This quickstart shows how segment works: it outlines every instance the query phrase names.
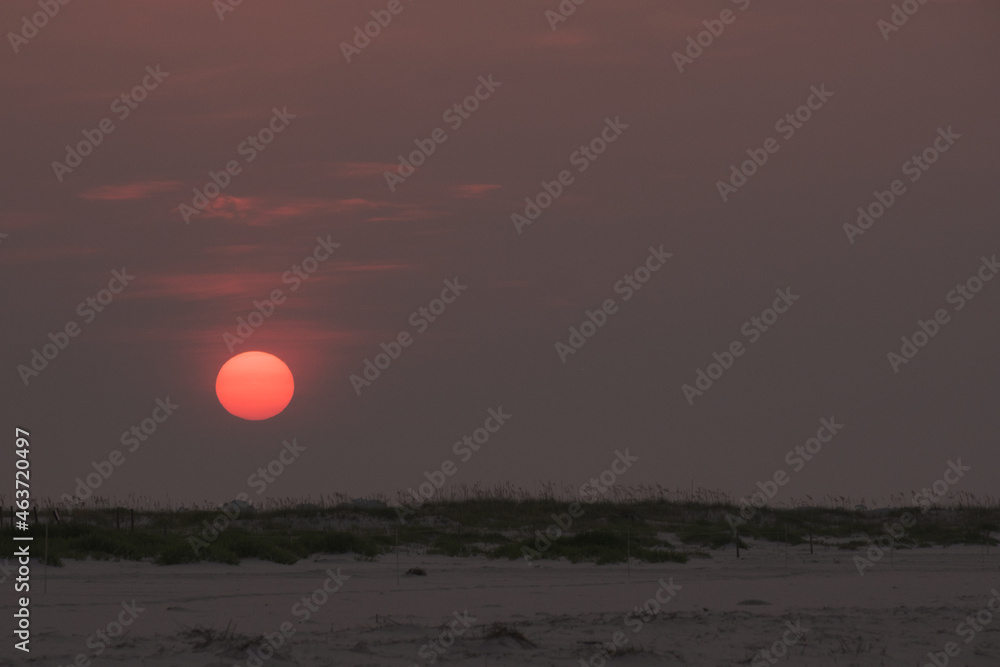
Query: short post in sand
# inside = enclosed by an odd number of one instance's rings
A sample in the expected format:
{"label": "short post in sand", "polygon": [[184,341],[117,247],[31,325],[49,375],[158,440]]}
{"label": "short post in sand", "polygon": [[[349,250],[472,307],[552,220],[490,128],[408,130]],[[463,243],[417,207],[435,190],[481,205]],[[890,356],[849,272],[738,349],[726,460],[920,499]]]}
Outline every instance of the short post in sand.
{"label": "short post in sand", "polygon": [[630,577],[630,536],[631,518],[630,514],[628,518],[627,531],[627,556],[626,560],[627,570],[627,577]]}
{"label": "short post in sand", "polygon": [[47,579],[48,559],[49,561],[48,552],[48,523],[46,522],[44,528],[45,538],[44,551],[45,557],[44,555],[45,565],[43,571],[43,593],[47,593]]}

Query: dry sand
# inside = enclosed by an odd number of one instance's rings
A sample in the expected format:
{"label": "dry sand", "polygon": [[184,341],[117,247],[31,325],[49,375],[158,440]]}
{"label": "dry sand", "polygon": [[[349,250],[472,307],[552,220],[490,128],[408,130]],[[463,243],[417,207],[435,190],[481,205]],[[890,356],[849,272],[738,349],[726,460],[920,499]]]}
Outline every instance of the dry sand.
{"label": "dry sand", "polygon": [[[397,587],[395,556],[384,556],[377,562],[356,561],[350,556],[315,556],[290,567],[252,560],[237,566],[211,564],[159,567],[148,563],[67,561],[64,568],[47,568],[47,593],[41,594],[41,566],[36,564],[33,606],[34,634],[30,656],[7,647],[5,664],[70,665],[83,653],[95,665],[248,665],[248,654],[236,646],[251,636],[279,632],[282,624],[295,631],[264,664],[278,666],[399,666],[435,664],[497,667],[605,664],[599,649],[619,632],[622,645],[637,651],[608,659],[607,664],[632,666],[713,665],[897,665],[911,667],[930,664],[927,652],[942,652],[950,641],[960,650],[948,665],[1000,665],[1000,613],[972,636],[958,625],[987,606],[994,588],[1000,590],[1000,554],[966,546],[895,552],[859,576],[850,552],[820,548],[814,557],[798,546],[788,556],[776,545],[759,545],[738,562],[730,549],[684,564],[643,564],[604,566],[545,561],[463,559],[402,553],[401,568],[423,567],[428,576],[402,576]],[[141,610],[123,635],[95,659],[95,632],[115,622],[132,599]],[[301,599],[314,593],[338,569],[345,578],[340,589],[306,615]],[[679,588],[656,616],[625,617],[652,597],[672,580]],[[485,638],[483,633],[496,621],[516,628],[527,641],[513,637]],[[759,652],[786,637],[791,641],[788,654],[769,663]],[[235,640],[210,640],[189,630],[198,626],[223,632],[232,623]],[[442,656],[428,644],[449,634],[449,621],[459,635]],[[806,630],[800,637],[789,631],[788,621]]]}

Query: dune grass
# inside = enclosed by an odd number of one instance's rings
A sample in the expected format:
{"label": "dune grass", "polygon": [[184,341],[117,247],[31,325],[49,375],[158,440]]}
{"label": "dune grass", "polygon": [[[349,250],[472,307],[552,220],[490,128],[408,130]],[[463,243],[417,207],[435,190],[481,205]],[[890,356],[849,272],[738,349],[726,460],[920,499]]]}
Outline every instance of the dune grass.
{"label": "dune grass", "polygon": [[[171,508],[134,498],[123,503],[101,498],[74,508],[44,505],[39,516],[49,527],[49,564],[59,565],[63,558],[145,560],[165,565],[204,561],[234,564],[249,558],[289,564],[316,554],[353,554],[357,560],[376,560],[399,546],[412,551],[450,556],[518,559],[530,552],[532,558],[603,564],[636,561],[685,563],[690,557],[709,557],[713,551],[748,548],[754,540],[799,545],[808,542],[843,549],[863,549],[885,532],[885,525],[911,515],[916,523],[894,542],[897,548],[954,544],[997,545],[996,533],[1000,532],[1000,507],[992,500],[963,496],[949,506],[933,508],[925,512],[916,507],[883,508],[877,512],[848,508],[844,498],[838,505],[756,509],[735,533],[731,524],[740,509],[722,494],[702,491],[685,494],[656,487],[616,488],[605,500],[582,505],[569,526],[566,522],[573,498],[566,491],[549,485],[533,493],[504,484],[493,488],[458,487],[410,510],[402,516],[379,497],[356,503],[343,495],[301,500],[271,500],[258,507],[229,508],[225,514],[209,504]],[[9,522],[0,531],[0,557],[13,557]],[[41,538],[41,528],[35,527],[36,540]],[[37,540],[34,554],[42,553]]]}

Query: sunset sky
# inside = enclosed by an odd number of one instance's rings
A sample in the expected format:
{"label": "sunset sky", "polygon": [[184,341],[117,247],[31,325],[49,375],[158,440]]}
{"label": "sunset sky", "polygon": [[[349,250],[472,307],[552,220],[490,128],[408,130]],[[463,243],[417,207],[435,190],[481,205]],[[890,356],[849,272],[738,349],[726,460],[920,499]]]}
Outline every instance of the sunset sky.
{"label": "sunset sky", "polygon": [[[743,497],[784,469],[790,478],[773,503],[847,495],[860,502],[928,487],[956,461],[970,468],[952,490],[995,495],[1000,452],[1000,279],[991,282],[1000,248],[997,120],[1000,5],[991,0],[930,0],[891,31],[892,3],[867,0],[590,0],[557,22],[558,1],[247,1],[224,12],[209,0],[69,2],[37,29],[25,28],[39,3],[19,0],[0,8],[4,175],[0,192],[0,271],[4,421],[31,431],[34,496],[58,498],[118,449],[125,460],[97,490],[98,495],[221,502],[251,490],[247,478],[295,440],[303,449],[266,491],[267,496],[391,493],[418,485],[450,459],[457,465],[447,485],[510,482],[532,489],[545,480],[578,486],[611,466],[618,450],[639,458],[617,483],[718,489]],[[267,351],[289,364],[296,392],[285,412],[265,421],[246,421],[226,413],[215,394],[216,373],[234,352]],[[823,418],[845,426],[798,471],[785,456],[818,433]],[[682,390],[736,341],[744,350],[701,396]],[[351,379],[404,331],[411,341],[369,386]],[[464,462],[452,445],[484,426],[492,408],[511,416]],[[121,439],[168,400],[177,406],[133,452]],[[888,357],[938,313],[937,333],[905,364]],[[238,323],[278,290],[281,300],[248,339],[234,344]],[[74,322],[78,330],[42,371],[27,374],[33,355]],[[576,350],[569,335],[611,298],[600,327]],[[878,199],[893,204],[861,234],[844,230]],[[562,193],[527,225],[528,203],[547,190]],[[737,188],[731,171],[755,155],[764,163]],[[411,174],[398,163],[422,146],[435,149]],[[702,33],[723,26],[695,58],[679,58]],[[751,322],[774,304],[785,310],[764,332]],[[355,29],[386,15],[392,19],[365,43]],[[66,153],[89,137],[101,139],[79,162]],[[432,320],[419,312],[444,294],[452,301]],[[196,208],[213,172],[225,188]],[[911,163],[931,147],[934,164]]]}

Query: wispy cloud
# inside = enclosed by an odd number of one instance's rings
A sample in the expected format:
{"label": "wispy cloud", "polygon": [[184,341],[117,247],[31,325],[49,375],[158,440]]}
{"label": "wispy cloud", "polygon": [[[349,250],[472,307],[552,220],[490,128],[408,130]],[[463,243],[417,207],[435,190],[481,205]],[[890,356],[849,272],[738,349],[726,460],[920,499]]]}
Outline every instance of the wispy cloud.
{"label": "wispy cloud", "polygon": [[483,196],[487,193],[501,188],[502,186],[498,184],[467,184],[454,186],[453,190],[456,196],[462,198],[474,198]]}
{"label": "wispy cloud", "polygon": [[265,226],[294,221],[307,216],[328,215],[346,216],[369,222],[376,221],[403,221],[427,219],[433,217],[434,213],[414,204],[397,204],[379,200],[372,200],[359,197],[342,199],[308,198],[289,199],[274,197],[244,197],[221,195],[212,200],[200,214],[200,218],[219,218],[250,226]]}
{"label": "wispy cloud", "polygon": [[331,168],[331,172],[334,176],[341,177],[362,177],[377,176],[382,174],[386,171],[390,171],[396,169],[397,165],[389,163],[377,162],[338,162]]}
{"label": "wispy cloud", "polygon": [[83,199],[105,201],[118,201],[143,199],[158,194],[178,190],[183,185],[178,181],[142,181],[137,183],[98,186],[82,192],[79,196]]}

